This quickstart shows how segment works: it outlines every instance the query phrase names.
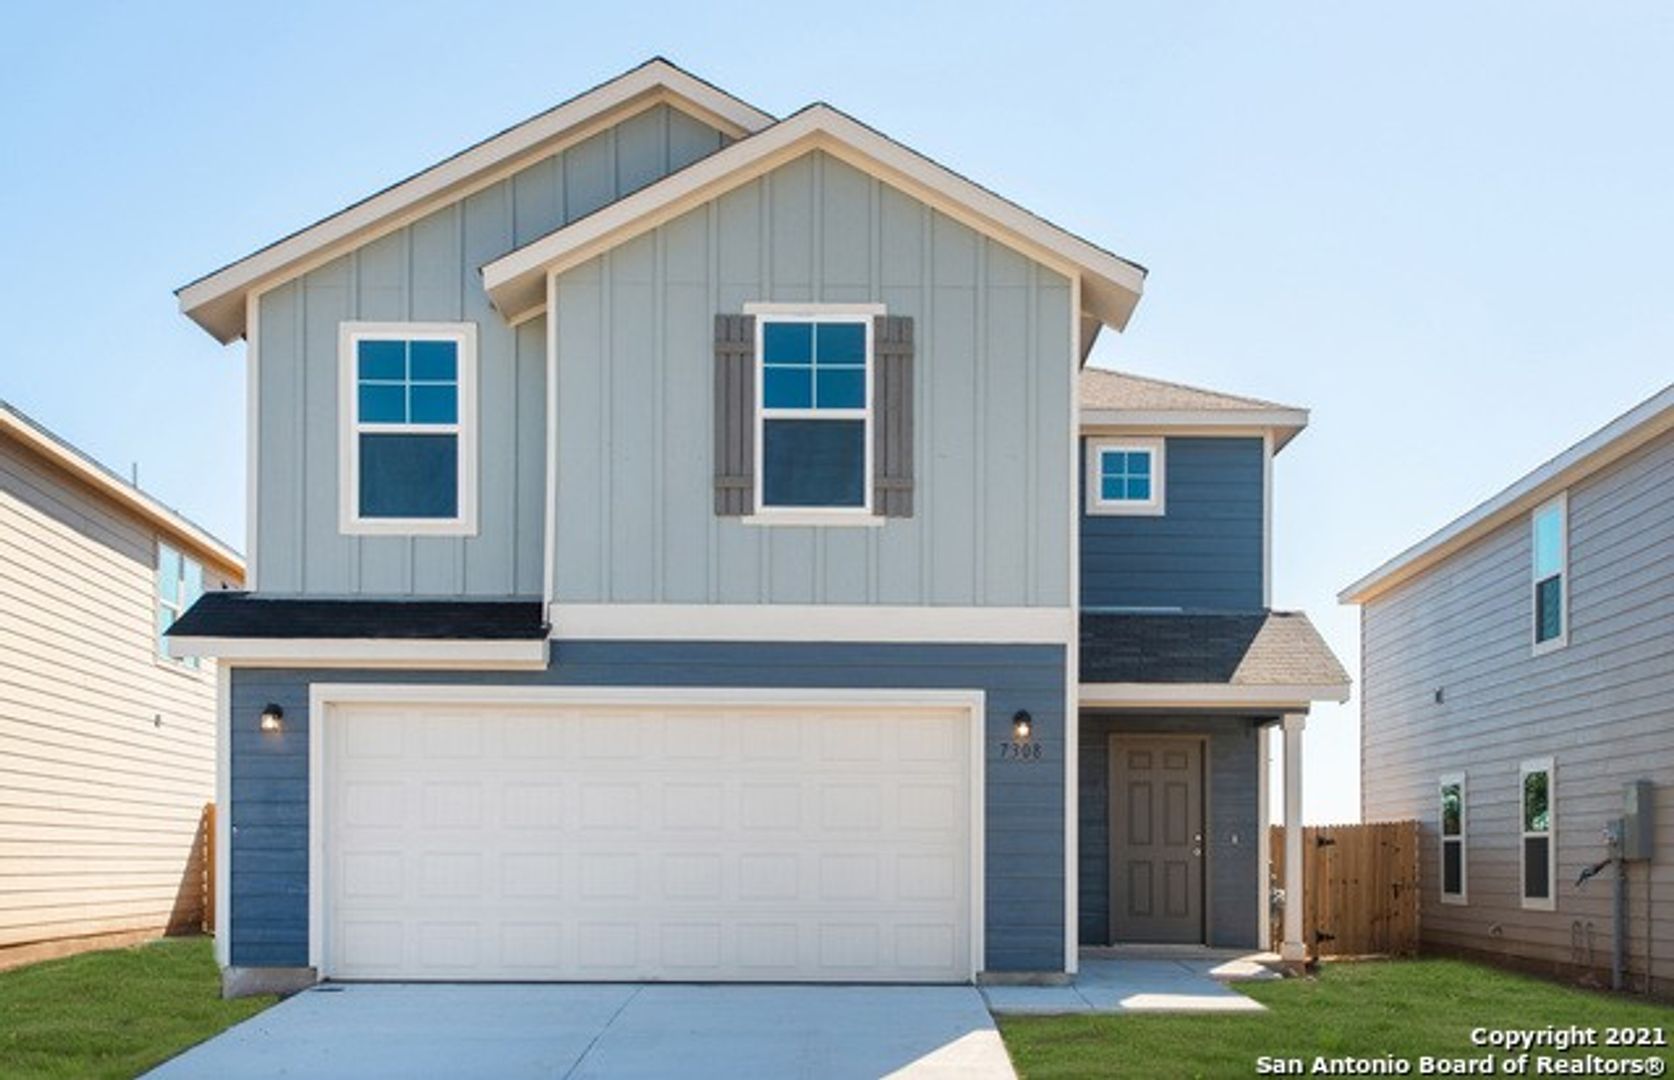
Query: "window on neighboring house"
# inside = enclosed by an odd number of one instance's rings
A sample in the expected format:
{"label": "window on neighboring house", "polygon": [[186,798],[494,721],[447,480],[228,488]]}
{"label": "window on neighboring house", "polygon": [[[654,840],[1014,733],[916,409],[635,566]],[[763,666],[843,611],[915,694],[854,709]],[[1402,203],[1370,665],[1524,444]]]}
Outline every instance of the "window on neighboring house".
{"label": "window on neighboring house", "polygon": [[834,512],[855,517],[871,514],[871,371],[873,315],[821,312],[815,306],[802,313],[757,313],[757,354],[759,358],[758,463],[758,513]]}
{"label": "window on neighboring house", "polygon": [[1088,446],[1087,511],[1091,514],[1116,515],[1159,515],[1164,512],[1165,444],[1162,439],[1093,439]]}
{"label": "window on neighboring house", "polygon": [[1567,534],[1567,500],[1563,495],[1535,509],[1532,518],[1532,576],[1533,642],[1536,653],[1563,646],[1567,642],[1568,633]]}
{"label": "window on neighboring house", "polygon": [[1440,864],[1441,900],[1445,903],[1466,903],[1466,845],[1467,833],[1466,782],[1464,773],[1441,777],[1439,788],[1440,804]]}
{"label": "window on neighboring house", "polygon": [[203,572],[200,564],[166,543],[159,541],[157,547],[156,626],[155,624],[157,657],[193,668],[200,667],[200,660],[195,656],[177,660],[169,656],[165,632],[203,593]]}
{"label": "window on neighboring house", "polygon": [[342,532],[363,534],[468,535],[476,530],[475,481],[475,333],[472,324],[352,324],[344,324],[341,344],[343,441],[341,509]]}
{"label": "window on neighboring house", "polygon": [[1555,777],[1553,758],[1548,757],[1523,762],[1520,768],[1520,798],[1522,907],[1551,910],[1555,907],[1556,866],[1553,840],[1555,823],[1554,807]]}

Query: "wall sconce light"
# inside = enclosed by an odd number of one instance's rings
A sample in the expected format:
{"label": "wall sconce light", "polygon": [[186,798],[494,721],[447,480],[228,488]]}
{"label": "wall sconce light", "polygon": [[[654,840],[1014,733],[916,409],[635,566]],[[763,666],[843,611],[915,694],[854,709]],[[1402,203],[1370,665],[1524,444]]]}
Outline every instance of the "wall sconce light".
{"label": "wall sconce light", "polygon": [[1031,714],[1026,710],[1018,710],[1013,717],[1013,737],[1016,742],[1028,742],[1032,736],[1033,723]]}
{"label": "wall sconce light", "polygon": [[261,714],[259,727],[262,732],[274,734],[282,732],[283,709],[279,704],[269,703],[264,708]]}

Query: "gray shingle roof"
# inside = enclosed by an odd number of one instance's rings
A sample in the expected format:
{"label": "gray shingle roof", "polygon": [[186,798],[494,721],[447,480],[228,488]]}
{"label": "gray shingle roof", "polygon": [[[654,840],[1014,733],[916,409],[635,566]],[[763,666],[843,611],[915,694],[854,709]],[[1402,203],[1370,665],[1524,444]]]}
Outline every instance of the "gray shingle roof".
{"label": "gray shingle roof", "polygon": [[1295,407],[1255,398],[1238,396],[1141,376],[1091,367],[1086,367],[1080,375],[1079,392],[1081,407],[1092,409],[1172,412],[1183,411],[1235,411],[1300,410]]}
{"label": "gray shingle roof", "polygon": [[167,632],[170,637],[187,638],[482,640],[539,640],[548,634],[540,601],[390,600],[361,600],[261,598],[246,592],[229,590],[204,593]]}
{"label": "gray shingle roof", "polygon": [[1080,625],[1080,676],[1083,683],[1159,683],[1222,684],[1238,686],[1334,686],[1348,683],[1350,677],[1305,615],[1296,612],[1262,612],[1224,613],[1083,613]]}

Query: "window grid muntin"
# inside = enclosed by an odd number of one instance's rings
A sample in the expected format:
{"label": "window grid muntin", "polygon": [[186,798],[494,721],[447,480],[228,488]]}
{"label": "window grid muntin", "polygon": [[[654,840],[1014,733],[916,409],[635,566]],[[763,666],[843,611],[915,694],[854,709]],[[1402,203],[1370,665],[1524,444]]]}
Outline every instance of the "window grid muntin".
{"label": "window grid muntin", "polygon": [[[1147,447],[1106,446],[1098,449],[1099,499],[1110,504],[1127,503],[1148,504],[1155,499],[1155,454]],[[1134,465],[1138,459],[1143,459],[1143,470],[1135,470]],[[1119,467],[1113,469],[1110,464],[1113,459],[1119,459]],[[1115,482],[1115,494],[1112,494],[1111,481]]]}
{"label": "window grid muntin", "polygon": [[[873,418],[875,354],[873,313],[821,312],[816,304],[806,310],[755,314],[755,346],[757,389],[755,396],[755,510],[758,515],[812,513],[817,515],[866,516],[873,514]],[[859,505],[815,505],[768,503],[765,497],[767,482],[764,451],[767,425],[772,420],[861,421],[863,453],[861,481],[862,501]],[[837,324],[859,325],[863,333],[862,366],[864,370],[863,406],[856,408],[822,407],[815,404],[805,407],[767,406],[767,372],[770,366],[780,368],[797,366],[786,363],[768,364],[766,343],[770,326],[810,324],[816,342],[820,325]],[[845,370],[855,365],[832,365]]]}
{"label": "window grid muntin", "polygon": [[166,542],[158,540],[155,572],[156,588],[156,653],[159,658],[175,664],[195,669],[201,667],[200,657],[192,656],[178,658],[169,655],[164,631],[182,616],[202,594],[204,577],[202,564]]}

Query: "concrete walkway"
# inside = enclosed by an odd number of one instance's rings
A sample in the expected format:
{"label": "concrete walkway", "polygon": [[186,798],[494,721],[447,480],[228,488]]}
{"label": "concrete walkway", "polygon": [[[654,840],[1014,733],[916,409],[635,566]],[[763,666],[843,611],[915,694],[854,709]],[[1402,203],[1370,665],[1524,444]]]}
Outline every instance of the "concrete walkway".
{"label": "concrete walkway", "polygon": [[1015,1080],[1015,1073],[981,995],[972,987],[808,986],[351,984],[319,987],[296,995],[147,1074],[157,1080],[266,1080],[277,1078],[544,1078],[757,1077]]}
{"label": "concrete walkway", "polygon": [[1266,1007],[1231,988],[1228,983],[1280,978],[1267,964],[1278,957],[1201,949],[1131,949],[1090,950],[1082,954],[1079,973],[1069,986],[986,986],[982,992],[990,1008],[997,1015],[1042,1015],[1096,1013],[1260,1013]]}

